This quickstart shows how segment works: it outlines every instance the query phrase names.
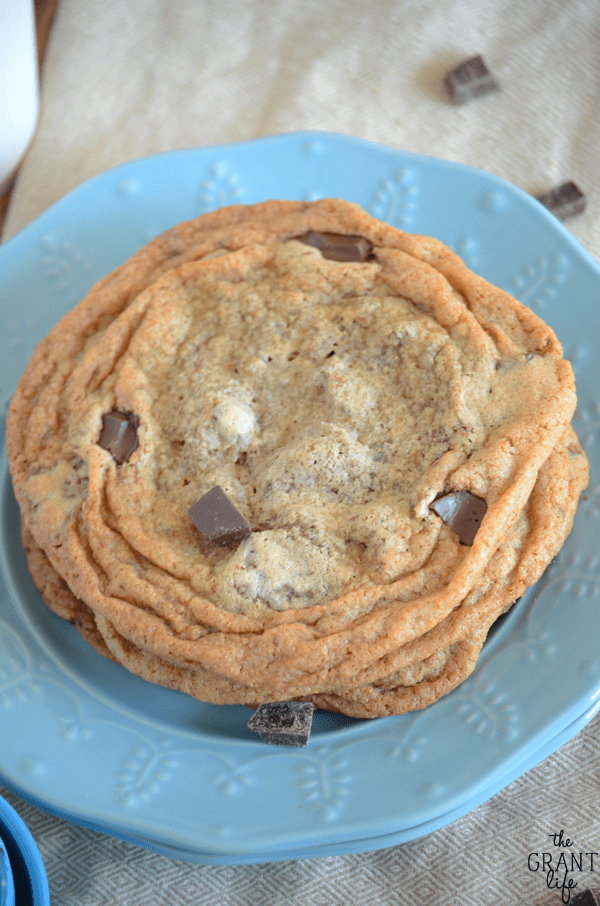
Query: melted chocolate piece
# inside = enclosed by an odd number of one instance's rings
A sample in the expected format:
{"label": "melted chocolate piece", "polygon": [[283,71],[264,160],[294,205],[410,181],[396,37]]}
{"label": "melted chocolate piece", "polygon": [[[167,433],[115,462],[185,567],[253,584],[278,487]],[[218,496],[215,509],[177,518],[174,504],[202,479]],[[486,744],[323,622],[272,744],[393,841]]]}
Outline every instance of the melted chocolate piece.
{"label": "melted chocolate piece", "polygon": [[345,235],[334,233],[312,231],[297,238],[304,243],[320,250],[323,257],[332,260],[350,262],[365,262],[371,254],[372,244],[366,238],[356,235]]}
{"label": "melted chocolate piece", "polygon": [[461,104],[485,94],[499,90],[499,86],[490,73],[481,55],[478,55],[459,64],[444,77],[444,84],[451,100],[456,104]]}
{"label": "melted chocolate piece", "polygon": [[569,181],[544,194],[537,196],[537,200],[553,213],[556,217],[562,221],[583,212],[586,206],[586,198],[574,182]]}
{"label": "melted chocolate piece", "polygon": [[125,413],[114,410],[107,414],[103,415],[103,424],[98,443],[101,447],[111,453],[118,465],[122,465],[139,446],[137,431],[139,420],[136,416],[130,413]]}
{"label": "melted chocolate piece", "polygon": [[195,503],[188,511],[193,522],[204,540],[218,546],[226,546],[238,544],[250,535],[251,531],[247,521],[232,504],[220,486],[215,486]]}
{"label": "melted chocolate piece", "polygon": [[283,745],[301,747],[307,744],[311,729],[314,707],[312,703],[294,702],[279,702],[260,705],[248,722],[247,726],[251,730],[259,734],[265,743],[272,745]]}
{"label": "melted chocolate piece", "polygon": [[433,502],[430,508],[447,524],[449,528],[457,534],[461,542],[466,545],[472,545],[476,534],[487,509],[487,502],[466,490],[459,490],[440,497]]}

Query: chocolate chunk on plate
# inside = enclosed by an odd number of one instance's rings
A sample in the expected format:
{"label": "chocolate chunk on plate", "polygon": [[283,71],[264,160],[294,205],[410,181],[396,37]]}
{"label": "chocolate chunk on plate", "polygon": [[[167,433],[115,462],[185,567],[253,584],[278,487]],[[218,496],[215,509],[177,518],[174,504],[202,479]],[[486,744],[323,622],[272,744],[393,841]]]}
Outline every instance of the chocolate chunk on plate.
{"label": "chocolate chunk on plate", "polygon": [[537,200],[543,205],[561,221],[581,213],[585,210],[586,204],[586,197],[573,181],[569,181],[543,194],[536,196]]}
{"label": "chocolate chunk on plate", "polygon": [[117,464],[121,465],[128,460],[139,444],[137,433],[137,428],[140,420],[134,414],[121,412],[116,409],[103,416],[103,423],[98,443],[101,447],[111,453]]}
{"label": "chocolate chunk on plate", "polygon": [[439,497],[429,506],[459,538],[462,543],[469,546],[473,544],[474,539],[483,518],[487,510],[487,502],[466,490],[459,490]]}
{"label": "chocolate chunk on plate", "polygon": [[320,250],[323,257],[331,260],[351,262],[365,262],[371,254],[372,244],[366,238],[356,235],[347,235],[325,232],[312,231],[302,236],[298,237],[299,241],[316,248]]}
{"label": "chocolate chunk on plate", "polygon": [[248,722],[247,726],[251,730],[259,734],[265,743],[272,745],[281,745],[301,747],[307,744],[311,729],[314,707],[312,703],[287,701],[260,705]]}
{"label": "chocolate chunk on plate", "polygon": [[218,546],[236,545],[249,536],[251,532],[249,524],[240,512],[236,509],[220,486],[215,486],[195,503],[188,511],[191,518],[203,539]]}
{"label": "chocolate chunk on plate", "polygon": [[461,104],[486,94],[500,90],[499,86],[488,69],[481,54],[460,63],[445,76],[444,84],[448,94],[453,103]]}

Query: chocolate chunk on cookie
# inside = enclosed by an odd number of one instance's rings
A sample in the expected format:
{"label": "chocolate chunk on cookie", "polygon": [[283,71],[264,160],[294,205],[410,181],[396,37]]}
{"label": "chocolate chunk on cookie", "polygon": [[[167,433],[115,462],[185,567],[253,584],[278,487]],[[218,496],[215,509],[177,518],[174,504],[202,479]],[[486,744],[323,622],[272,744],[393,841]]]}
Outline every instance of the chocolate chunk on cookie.
{"label": "chocolate chunk on cookie", "polygon": [[372,253],[372,245],[366,238],[356,235],[345,235],[326,232],[312,231],[302,236],[298,237],[300,241],[318,249],[325,259],[350,262],[365,262]]}
{"label": "chocolate chunk on cookie", "polygon": [[431,509],[458,535],[461,542],[466,545],[472,545],[483,518],[487,510],[487,502],[466,490],[459,490],[440,497],[431,504]]}
{"label": "chocolate chunk on cookie", "polygon": [[240,512],[236,509],[220,486],[215,486],[198,500],[189,510],[189,514],[204,541],[220,546],[230,546],[239,543],[250,535],[250,526]]}
{"label": "chocolate chunk on cookie", "polygon": [[111,453],[117,464],[121,465],[126,462],[139,446],[137,431],[139,420],[134,414],[114,410],[104,415],[101,432],[98,441],[99,446]]}

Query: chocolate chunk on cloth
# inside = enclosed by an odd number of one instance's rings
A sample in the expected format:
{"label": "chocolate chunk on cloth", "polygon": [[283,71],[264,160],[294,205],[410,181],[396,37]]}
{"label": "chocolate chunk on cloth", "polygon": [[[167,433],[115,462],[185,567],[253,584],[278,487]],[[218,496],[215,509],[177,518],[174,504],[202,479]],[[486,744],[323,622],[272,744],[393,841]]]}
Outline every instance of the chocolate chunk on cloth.
{"label": "chocolate chunk on cloth", "polygon": [[573,181],[569,181],[553,189],[546,193],[536,196],[537,200],[559,219],[563,221],[584,211],[587,203],[585,196]]}
{"label": "chocolate chunk on cloth", "polygon": [[248,523],[241,513],[236,509],[220,486],[215,486],[198,500],[189,510],[189,514],[196,527],[205,541],[221,546],[227,546],[239,543],[250,535],[251,531]]}
{"label": "chocolate chunk on cloth", "polygon": [[303,747],[307,744],[311,730],[314,707],[313,703],[297,702],[279,702],[260,705],[248,722],[247,727],[254,732],[259,734],[265,743],[272,745]]}
{"label": "chocolate chunk on cloth", "polygon": [[571,901],[571,906],[599,906],[599,902],[597,897],[591,890],[587,889],[576,894]]}
{"label": "chocolate chunk on cloth", "polygon": [[431,504],[431,509],[458,535],[461,542],[466,545],[472,545],[484,515],[487,510],[487,502],[465,490],[459,490],[440,497]]}
{"label": "chocolate chunk on cloth", "polygon": [[111,453],[117,464],[121,465],[129,459],[132,454],[139,446],[137,431],[139,421],[135,415],[114,410],[103,416],[102,428],[98,442],[99,446]]}
{"label": "chocolate chunk on cloth", "polygon": [[312,231],[299,238],[301,242],[319,249],[324,258],[331,260],[353,262],[365,262],[369,257],[372,250],[372,245],[366,238],[356,235],[346,235],[324,232]]}
{"label": "chocolate chunk on cloth", "polygon": [[481,55],[478,55],[459,64],[445,76],[444,83],[446,90],[453,103],[462,104],[486,94],[498,91],[499,86],[488,69]]}
{"label": "chocolate chunk on cloth", "polygon": [[[7,415],[7,451],[28,566],[45,602],[101,653],[143,678],[217,705],[303,702],[363,719],[403,713],[431,706],[472,674],[491,625],[540,577],[569,534],[589,467],[570,423],[576,406],[575,379],[556,336],[536,313],[468,269],[458,256],[435,238],[410,235],[339,199],[276,201],[225,208],[168,229],[99,283],[38,344],[13,396]],[[359,237],[358,261],[344,264],[298,238],[309,236]],[[139,450],[107,453],[111,434],[132,435],[129,412],[141,425]],[[469,489],[486,514],[449,506],[448,489]],[[474,539],[461,534],[457,511]]]}

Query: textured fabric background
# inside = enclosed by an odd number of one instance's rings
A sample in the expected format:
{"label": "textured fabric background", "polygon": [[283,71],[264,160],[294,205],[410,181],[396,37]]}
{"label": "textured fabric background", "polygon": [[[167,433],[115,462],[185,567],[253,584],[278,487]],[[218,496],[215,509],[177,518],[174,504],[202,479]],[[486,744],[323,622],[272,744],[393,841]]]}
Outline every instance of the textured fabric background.
{"label": "textured fabric background", "polygon": [[[466,0],[242,0],[61,0],[46,62],[39,129],[22,171],[5,232],[6,239],[77,184],[106,168],[140,156],[171,149],[249,139],[289,131],[320,129],[349,134],[407,150],[477,165],[535,193],[575,176],[590,199],[589,211],[573,225],[573,232],[588,249],[600,256],[600,177],[596,158],[600,144],[600,9],[597,0],[503,0],[497,3]],[[440,80],[450,67],[480,52],[504,90],[463,108],[449,105]]]}
{"label": "textured fabric background", "polygon": [[[46,62],[39,127],[20,173],[4,234],[6,240],[81,181],[118,163],[160,151],[241,140],[289,131],[320,129],[350,134],[392,146],[479,166],[535,194],[573,178],[588,197],[587,213],[567,223],[576,238],[600,260],[600,54],[600,3],[582,0],[505,0],[491,4],[476,0],[369,0],[177,0],[61,0]],[[283,906],[391,906],[420,903],[436,906],[560,904],[560,891],[547,889],[545,875],[527,869],[529,852],[556,851],[548,835],[564,829],[576,852],[600,852],[600,721],[598,717],[570,743],[471,814],[422,840],[374,853],[296,862],[232,867],[204,867],[180,863],[53,818],[5,793],[34,833],[48,872],[53,906]],[[504,90],[463,107],[449,105],[440,81],[452,65],[480,52]],[[579,888],[600,886],[600,858],[572,875]]]}

